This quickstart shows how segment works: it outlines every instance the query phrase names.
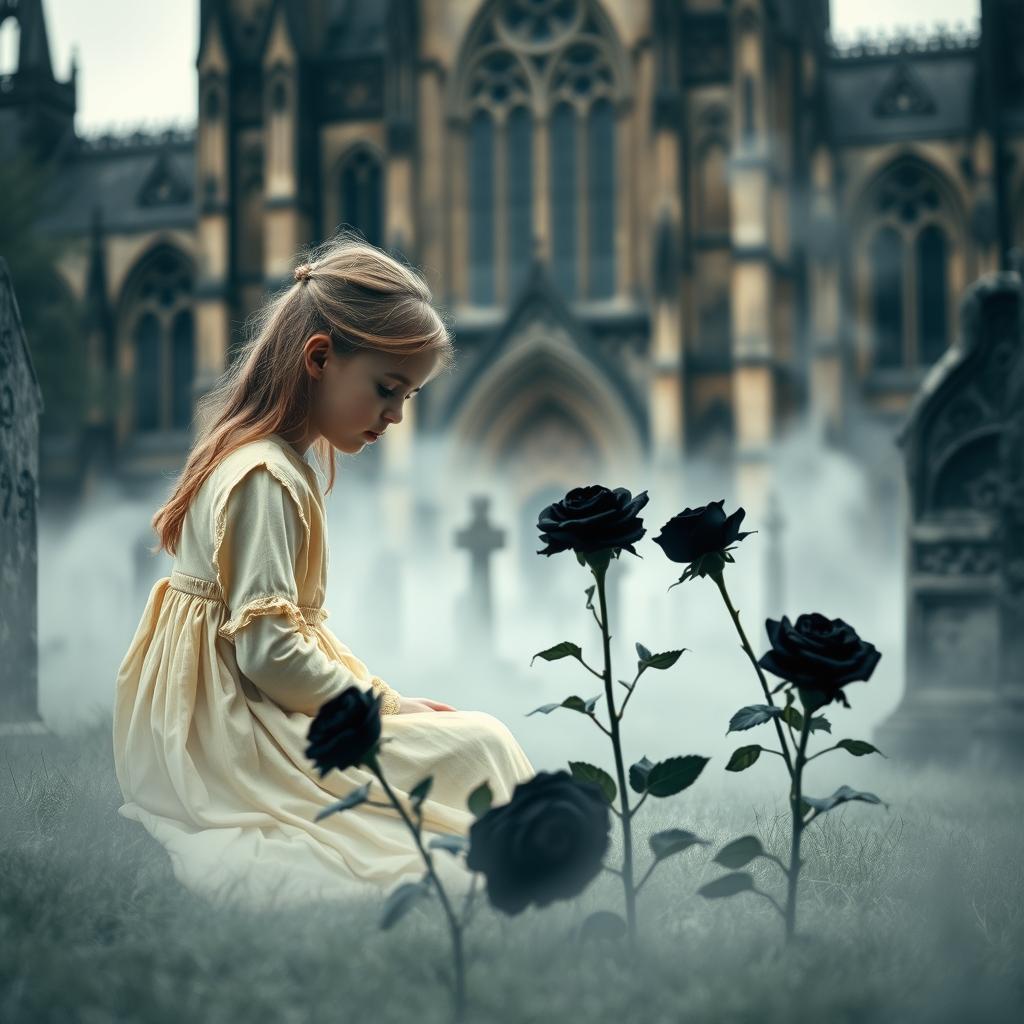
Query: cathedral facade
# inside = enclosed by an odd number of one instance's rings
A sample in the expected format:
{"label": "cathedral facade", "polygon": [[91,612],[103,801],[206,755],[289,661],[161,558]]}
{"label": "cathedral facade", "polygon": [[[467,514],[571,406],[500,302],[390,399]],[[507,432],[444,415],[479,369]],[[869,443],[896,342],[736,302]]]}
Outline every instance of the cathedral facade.
{"label": "cathedral facade", "polygon": [[727,462],[755,495],[769,471],[772,442],[801,418],[842,444],[853,410],[894,425],[955,336],[958,296],[980,274],[1006,265],[1024,238],[1024,21],[1014,0],[983,0],[979,31],[840,48],[830,42],[828,0],[201,0],[197,108],[195,130],[84,139],[74,133],[75,83],[54,80],[39,0],[0,0],[0,16],[20,22],[20,67],[0,79],[0,118],[8,146],[23,145],[58,168],[52,205],[39,229],[67,241],[61,281],[82,311],[82,344],[121,390],[111,412],[93,409],[81,436],[48,439],[41,465],[44,484],[74,494],[96,449],[123,479],[150,479],[178,468],[187,450],[195,402],[226,367],[245,331],[246,319],[268,293],[288,285],[297,251],[347,225],[421,269],[454,328],[459,372],[437,379],[411,404],[401,429],[369,457],[398,472],[414,458],[419,438],[443,437],[454,464],[469,478],[477,466],[498,472],[526,506],[590,479],[614,482],[616,468],[644,464],[671,472],[693,457]]}

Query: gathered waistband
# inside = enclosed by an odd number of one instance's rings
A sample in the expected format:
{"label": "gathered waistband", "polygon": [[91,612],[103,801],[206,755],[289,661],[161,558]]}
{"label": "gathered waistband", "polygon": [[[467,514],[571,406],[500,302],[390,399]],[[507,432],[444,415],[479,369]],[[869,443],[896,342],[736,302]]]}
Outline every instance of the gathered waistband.
{"label": "gathered waistband", "polygon": [[[173,569],[168,580],[170,588],[195,596],[209,600],[214,600],[226,605],[220,586],[217,582],[192,576]],[[324,609],[313,606],[296,606],[302,614],[303,618],[314,624],[319,624],[327,617]]]}

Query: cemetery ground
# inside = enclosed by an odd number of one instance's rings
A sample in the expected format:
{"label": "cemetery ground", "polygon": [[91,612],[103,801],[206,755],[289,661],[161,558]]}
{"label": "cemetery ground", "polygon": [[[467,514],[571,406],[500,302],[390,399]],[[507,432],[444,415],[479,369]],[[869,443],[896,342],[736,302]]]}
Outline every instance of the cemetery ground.
{"label": "cemetery ground", "polygon": [[[710,860],[720,844],[740,834],[758,833],[769,851],[784,857],[789,830],[777,772],[727,774],[713,761],[698,784],[676,797],[645,806],[636,819],[640,870],[649,863],[646,835],[663,827],[688,827],[712,842],[663,861],[639,895],[640,953],[632,967],[613,945],[575,943],[572,930],[594,909],[623,910],[620,880],[604,871],[579,899],[507,918],[481,900],[467,931],[469,1020],[482,1022],[873,1021],[1016,1020],[1024,990],[1020,951],[1024,948],[1024,793],[1014,773],[902,765],[894,761],[835,755],[832,774],[883,796],[890,808],[848,805],[821,817],[807,831],[798,928],[804,939],[785,949],[780,919],[768,901],[751,894],[715,901],[696,896],[697,887],[725,872]],[[70,736],[25,741],[0,740],[0,807],[0,1019],[5,1022],[230,1021],[446,1022],[451,1004],[441,974],[451,965],[448,937],[436,898],[383,933],[377,926],[382,900],[259,912],[215,910],[177,885],[164,850],[138,825],[116,815],[121,799],[112,765],[109,722],[102,720]],[[750,866],[759,887],[782,895],[776,866],[759,859]],[[621,838],[615,818],[608,864],[620,864]]]}

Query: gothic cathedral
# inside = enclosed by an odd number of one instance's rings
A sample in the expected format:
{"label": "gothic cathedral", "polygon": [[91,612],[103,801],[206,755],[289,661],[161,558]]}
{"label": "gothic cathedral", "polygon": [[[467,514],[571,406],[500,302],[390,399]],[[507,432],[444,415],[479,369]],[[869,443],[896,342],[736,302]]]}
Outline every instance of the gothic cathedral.
{"label": "gothic cathedral", "polygon": [[980,32],[838,48],[830,41],[828,0],[201,0],[196,129],[80,139],[74,131],[75,83],[54,80],[40,0],[0,0],[0,16],[20,23],[19,67],[0,78],[0,135],[58,167],[53,205],[39,229],[69,242],[61,281],[82,311],[82,346],[118,378],[124,397],[109,415],[93,414],[81,436],[49,440],[43,450],[43,484],[73,495],[98,444],[107,466],[124,479],[151,479],[179,467],[187,448],[195,400],[225,368],[263,295],[288,284],[296,250],[347,225],[421,269],[454,327],[459,369],[426,389],[392,449],[370,458],[406,460],[420,437],[441,436],[465,474],[477,465],[499,472],[524,501],[643,463],[671,472],[693,457],[726,463],[755,490],[779,432],[800,418],[833,443],[845,443],[852,411],[896,426],[928,371],[956,338],[958,297],[979,274],[1007,265],[1012,247],[1024,244],[1024,24],[1011,0],[982,0]]}

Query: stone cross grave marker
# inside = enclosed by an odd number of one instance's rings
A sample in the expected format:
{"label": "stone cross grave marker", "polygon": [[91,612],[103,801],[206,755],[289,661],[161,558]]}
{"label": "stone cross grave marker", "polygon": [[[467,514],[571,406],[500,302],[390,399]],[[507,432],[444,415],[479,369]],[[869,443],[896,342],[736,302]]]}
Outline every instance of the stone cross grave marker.
{"label": "stone cross grave marker", "polygon": [[458,531],[455,536],[456,546],[469,552],[471,566],[470,587],[468,600],[464,605],[468,631],[465,639],[472,650],[493,653],[494,630],[490,560],[494,552],[504,547],[506,535],[504,530],[494,527],[488,520],[490,498],[484,495],[476,495],[471,498],[472,517],[468,526]]}

